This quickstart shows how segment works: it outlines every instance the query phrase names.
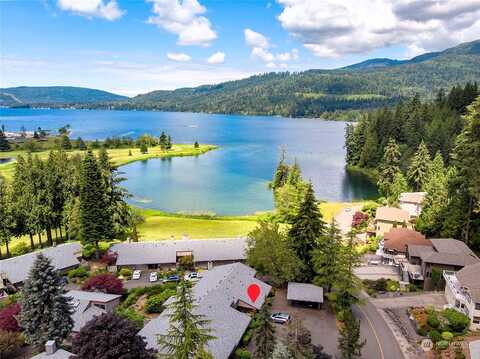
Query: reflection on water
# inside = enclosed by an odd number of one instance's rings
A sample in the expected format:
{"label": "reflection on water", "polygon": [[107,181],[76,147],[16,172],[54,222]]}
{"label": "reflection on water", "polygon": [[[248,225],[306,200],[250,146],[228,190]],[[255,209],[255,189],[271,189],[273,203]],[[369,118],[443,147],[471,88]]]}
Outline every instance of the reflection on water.
{"label": "reflection on water", "polygon": [[378,192],[377,188],[371,179],[357,171],[350,171],[346,170],[342,180],[342,189],[345,196],[352,199],[374,199],[378,196]]}
{"label": "reflection on water", "polygon": [[0,164],[4,164],[8,163],[12,161],[12,158],[0,158]]}

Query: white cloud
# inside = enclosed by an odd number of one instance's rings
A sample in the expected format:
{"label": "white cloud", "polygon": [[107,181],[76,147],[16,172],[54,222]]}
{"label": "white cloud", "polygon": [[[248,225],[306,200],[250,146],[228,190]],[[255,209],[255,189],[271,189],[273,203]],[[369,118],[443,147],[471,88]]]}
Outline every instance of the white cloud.
{"label": "white cloud", "polygon": [[[260,59],[265,62],[266,67],[271,68],[279,67],[274,61],[279,61],[284,62],[298,59],[299,55],[297,49],[293,49],[291,52],[287,52],[275,54],[269,50],[270,46],[270,43],[268,38],[262,34],[247,28],[244,31],[244,35],[246,44],[251,48],[251,57]],[[287,65],[283,63],[282,65]]]}
{"label": "white cloud", "polygon": [[178,62],[187,62],[191,60],[191,57],[188,55],[184,53],[167,53],[167,58],[170,60]]}
{"label": "white cloud", "polygon": [[225,60],[225,53],[221,52],[216,52],[207,59],[207,63],[212,64],[220,64],[224,62]]}
{"label": "white cloud", "polygon": [[121,10],[118,5],[116,0],[111,0],[106,2],[103,0],[58,0],[58,7],[63,10],[67,11],[71,11],[83,16],[92,17],[98,17],[106,19],[110,21],[116,20],[124,15],[125,11]]}
{"label": "white cloud", "polygon": [[477,39],[480,32],[480,0],[345,0],[341,2],[333,0],[277,0],[284,8],[278,18],[282,26],[316,55],[322,57],[336,57],[346,54],[357,54],[392,45],[404,45],[408,50],[408,56],[428,51],[439,50],[460,42]]}
{"label": "white cloud", "polygon": [[177,43],[184,46],[189,45],[209,46],[213,40],[217,39],[217,34],[212,28],[210,21],[206,17],[200,15],[206,13],[206,8],[200,4],[197,0],[146,0],[153,3],[153,15],[148,18],[148,23],[154,24],[163,29],[171,33],[178,35],[178,39]]}

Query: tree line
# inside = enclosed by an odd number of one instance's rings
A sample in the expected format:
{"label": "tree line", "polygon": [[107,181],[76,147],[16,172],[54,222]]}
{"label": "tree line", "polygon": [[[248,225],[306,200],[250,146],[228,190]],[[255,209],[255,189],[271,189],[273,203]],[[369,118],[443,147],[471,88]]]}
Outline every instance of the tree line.
{"label": "tree line", "polygon": [[394,110],[384,109],[367,115],[355,126],[349,125],[346,130],[346,158],[349,166],[365,169],[377,174],[379,191],[390,205],[397,206],[400,193],[410,191],[420,191],[427,192],[422,212],[416,223],[416,228],[430,237],[443,237],[460,239],[475,249],[480,249],[480,184],[478,180],[480,176],[480,98],[477,84],[470,83],[462,87],[455,87],[447,94],[440,90],[434,102],[421,103],[416,96],[407,103],[399,104]]}

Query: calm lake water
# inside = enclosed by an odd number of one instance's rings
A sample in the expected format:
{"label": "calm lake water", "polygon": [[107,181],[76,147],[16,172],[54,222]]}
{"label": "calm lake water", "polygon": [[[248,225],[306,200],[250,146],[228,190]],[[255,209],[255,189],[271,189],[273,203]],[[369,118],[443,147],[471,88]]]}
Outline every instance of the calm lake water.
{"label": "calm lake water", "polygon": [[157,159],[132,163],[120,168],[127,180],[124,185],[134,196],[132,203],[140,207],[161,209],[172,212],[210,212],[233,215],[252,213],[273,209],[272,195],[267,186],[279,159],[280,149],[283,145],[287,149],[289,162],[297,158],[305,177],[314,183],[317,198],[330,201],[348,201],[374,197],[377,189],[366,177],[345,172],[344,133],[345,123],[306,119],[288,119],[279,117],[220,115],[139,111],[40,110],[26,109],[0,109],[0,125],[4,124],[7,130],[19,130],[22,125],[31,131],[39,126],[45,129],[56,129],[69,123],[72,128],[71,138],[102,139],[108,136],[127,136],[136,137],[144,133],[159,135],[163,129],[172,136],[174,143],[207,143],[219,145],[219,149],[197,157]]}

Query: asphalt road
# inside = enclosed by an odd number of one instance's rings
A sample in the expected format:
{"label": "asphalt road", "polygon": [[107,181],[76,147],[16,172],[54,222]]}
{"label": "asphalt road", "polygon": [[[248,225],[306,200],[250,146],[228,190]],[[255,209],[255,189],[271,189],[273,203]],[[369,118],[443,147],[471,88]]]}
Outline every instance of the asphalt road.
{"label": "asphalt road", "polygon": [[362,353],[362,358],[369,359],[404,359],[403,355],[397,342],[392,332],[374,306],[365,295],[361,294],[361,298],[365,303],[361,305],[355,305],[353,308],[353,313],[361,323],[361,333],[363,338],[367,340],[366,344],[363,348]]}

